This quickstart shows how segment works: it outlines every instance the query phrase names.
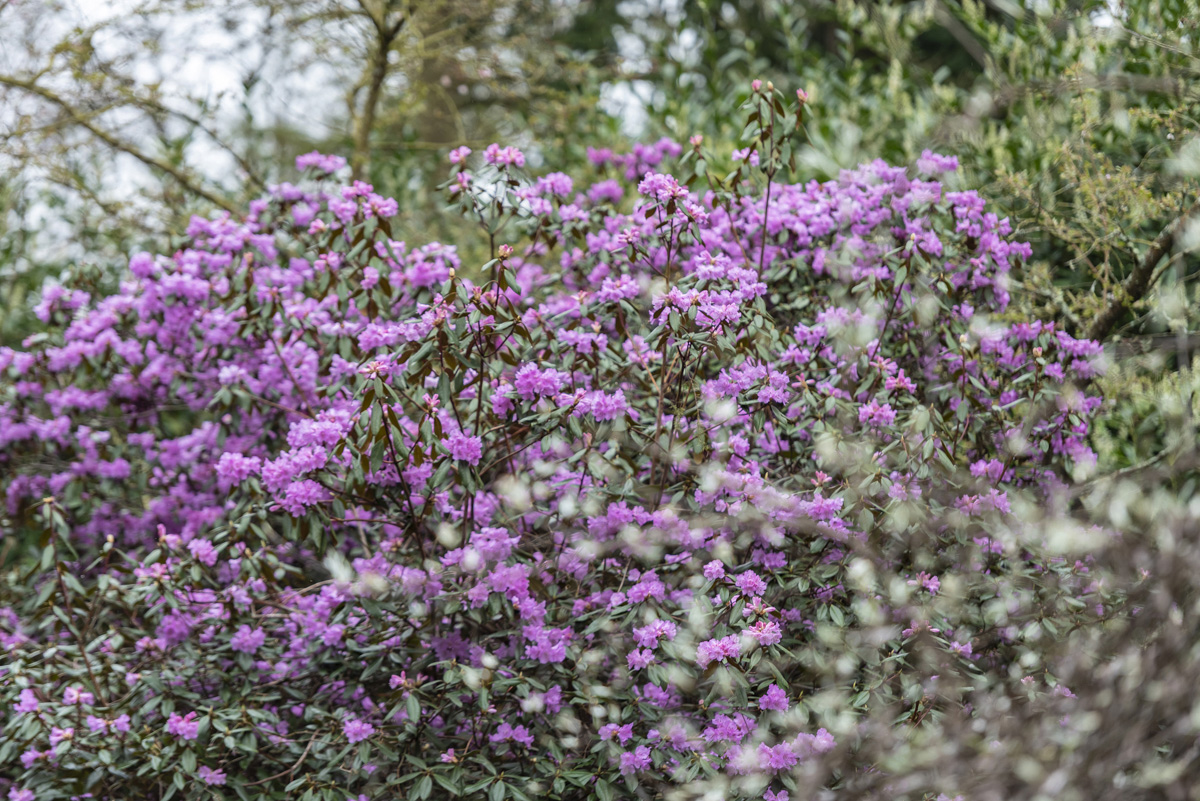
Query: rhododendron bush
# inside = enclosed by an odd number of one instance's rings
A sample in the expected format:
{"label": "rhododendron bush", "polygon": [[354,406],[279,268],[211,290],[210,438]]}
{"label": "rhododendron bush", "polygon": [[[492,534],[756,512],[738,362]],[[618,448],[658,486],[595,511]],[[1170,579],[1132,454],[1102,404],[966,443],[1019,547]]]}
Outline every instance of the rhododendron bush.
{"label": "rhododendron bush", "polygon": [[1073,693],[1025,644],[1111,616],[1109,591],[1058,543],[1099,535],[1059,519],[1066,487],[1093,468],[1087,426],[1100,401],[1086,392],[1102,352],[1046,323],[1004,320],[1009,273],[1030,251],[974,192],[943,187],[956,162],[929,152],[911,168],[868,163],[827,183],[788,182],[789,149],[805,110],[770,87],[754,88],[744,149],[725,178],[699,138],[685,147],[665,141],[624,154],[593,150],[586,183],[561,172],[534,174],[514,147],[454,151],[448,197],[480,230],[495,258],[463,266],[454,248],[393,227],[396,204],[361,183],[341,187],[336,156],[305,156],[305,182],[275,187],[242,218],[195,219],[175,254],[135,254],[116,294],[94,297],[80,281],[47,287],[37,310],[48,331],[0,357],[0,472],[10,536],[38,534],[41,559],[4,577],[0,638],[5,650],[0,768],[11,798],[519,798],[806,798],[824,791],[920,798],[961,792],[921,765],[888,762],[886,745],[961,719],[983,744],[1001,698],[1036,709],[1052,739],[1072,736],[1060,721]]}

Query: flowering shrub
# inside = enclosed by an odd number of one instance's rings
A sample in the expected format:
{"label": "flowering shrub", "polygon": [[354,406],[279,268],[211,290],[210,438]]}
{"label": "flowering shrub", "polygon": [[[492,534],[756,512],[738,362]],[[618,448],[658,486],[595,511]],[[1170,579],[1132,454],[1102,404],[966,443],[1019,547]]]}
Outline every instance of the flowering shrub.
{"label": "flowering shrub", "polygon": [[[37,310],[49,331],[0,354],[0,473],[12,535],[39,532],[41,560],[5,578],[0,640],[7,652],[0,762],[12,798],[234,797],[325,799],[471,797],[617,798],[668,792],[786,800],[896,771],[870,755],[869,720],[916,732],[944,718],[971,719],[978,692],[1010,692],[1050,710],[1071,694],[1047,665],[1022,662],[1028,637],[1105,618],[1107,597],[1080,560],[1063,559],[1037,523],[1075,472],[1091,469],[1087,422],[1100,402],[1080,389],[1098,370],[1099,347],[1038,321],[1001,325],[1009,270],[1030,251],[976,195],[941,186],[955,160],[927,153],[912,171],[873,162],[827,183],[780,183],[804,108],[759,85],[749,99],[751,144],[723,181],[698,137],[687,151],[665,140],[624,157],[592,152],[594,167],[617,174],[582,187],[562,172],[527,178],[517,148],[454,153],[450,197],[486,234],[495,257],[468,281],[453,246],[400,241],[389,220],[397,206],[362,183],[336,188],[337,158],[306,156],[311,184],[277,186],[243,218],[195,219],[174,255],[134,255],[119,293],[101,299],[76,286],[48,287]],[[931,781],[904,793],[956,792]]]}

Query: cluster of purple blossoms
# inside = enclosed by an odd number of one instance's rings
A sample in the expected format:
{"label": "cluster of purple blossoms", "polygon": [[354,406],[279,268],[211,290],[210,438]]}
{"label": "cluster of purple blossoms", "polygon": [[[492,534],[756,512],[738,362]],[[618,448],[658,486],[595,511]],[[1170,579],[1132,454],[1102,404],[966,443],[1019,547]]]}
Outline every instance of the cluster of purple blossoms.
{"label": "cluster of purple blossoms", "polygon": [[252,655],[266,642],[266,632],[261,628],[252,628],[244,623],[230,639],[231,650]]}
{"label": "cluster of purple blossoms", "polygon": [[297,157],[295,161],[296,170],[303,171],[311,167],[328,174],[336,173],[347,165],[345,158],[335,155],[327,155],[314,151]]}
{"label": "cluster of purple blossoms", "polygon": [[696,662],[702,670],[714,662],[723,662],[738,658],[741,652],[741,637],[735,633],[721,638],[709,640],[698,644]]}
{"label": "cluster of purple blossoms", "polygon": [[466,462],[473,466],[478,465],[482,455],[482,438],[468,435],[461,432],[457,432],[446,438],[443,442],[452,459]]}
{"label": "cluster of purple blossoms", "polygon": [[[1091,460],[1088,424],[1100,401],[1079,388],[1102,368],[1102,351],[1043,323],[994,324],[1008,303],[1008,272],[1031,252],[974,192],[947,192],[931,177],[956,168],[955,159],[924,153],[915,174],[876,161],[823,182],[771,185],[771,191],[697,192],[668,166],[682,148],[665,140],[624,155],[591,151],[595,168],[617,172],[589,185],[560,172],[523,179],[524,154],[495,144],[483,152],[489,175],[507,175],[503,188],[477,186],[464,170],[470,149],[453,150],[449,192],[470,211],[502,209],[511,222],[487,281],[467,280],[454,247],[395,240],[396,203],[361,182],[338,189],[280,185],[243,217],[196,218],[175,255],[135,255],[117,293],[104,299],[68,286],[48,287],[39,309],[54,331],[0,357],[0,491],[14,520],[65,503],[80,582],[103,583],[122,603],[97,602],[103,626],[121,632],[88,651],[120,680],[71,678],[1,691],[23,726],[44,715],[44,732],[24,750],[21,801],[52,760],[84,759],[102,741],[141,761],[151,753],[131,731],[162,731],[189,744],[211,729],[196,776],[207,787],[261,781],[284,794],[277,763],[307,774],[331,731],[372,754],[349,793],[369,792],[410,741],[429,744],[429,765],[484,781],[482,762],[509,770],[563,770],[666,788],[682,765],[781,782],[811,761],[837,758],[838,716],[780,732],[803,689],[783,669],[796,650],[828,648],[830,632],[849,631],[864,651],[874,647],[858,610],[878,607],[899,633],[878,646],[881,654],[934,644],[953,662],[1007,681],[1009,630],[940,606],[942,582],[974,600],[999,596],[1009,575],[1033,565],[1097,608],[1102,591],[1079,565],[1005,545],[1021,498],[1043,499]],[[32,606],[0,610],[0,643],[17,654],[75,647]],[[887,607],[879,587],[862,588],[866,572],[912,582],[908,600]],[[337,173],[344,160],[308,153],[296,167]],[[158,698],[187,699],[188,713],[156,711]],[[908,558],[908,542],[931,543],[928,562]],[[108,712],[108,699],[128,696],[132,713]],[[223,737],[233,713],[253,731]]]}
{"label": "cluster of purple blossoms", "polygon": [[168,720],[166,728],[167,732],[184,740],[196,740],[199,735],[200,723],[195,712],[190,712],[182,716],[177,713],[172,713]]}
{"label": "cluster of purple blossoms", "polygon": [[375,732],[375,727],[369,723],[352,717],[346,719],[343,724],[343,732],[345,736],[350,743],[357,743],[367,739]]}
{"label": "cluster of purple blossoms", "polygon": [[493,143],[486,148],[484,154],[485,161],[489,164],[501,167],[513,166],[522,168],[525,164],[525,157],[522,151],[512,146],[502,147],[498,143]]}

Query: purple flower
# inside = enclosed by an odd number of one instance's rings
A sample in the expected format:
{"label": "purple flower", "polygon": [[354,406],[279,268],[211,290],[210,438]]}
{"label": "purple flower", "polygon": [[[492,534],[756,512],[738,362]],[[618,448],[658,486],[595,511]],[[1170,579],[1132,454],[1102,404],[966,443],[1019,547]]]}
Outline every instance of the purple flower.
{"label": "purple flower", "polygon": [[207,785],[226,785],[227,776],[222,769],[218,769],[214,770],[206,766],[201,766],[198,771],[198,777]]}
{"label": "purple flower", "polygon": [[236,652],[241,652],[252,655],[263,645],[266,639],[266,635],[262,628],[251,629],[248,625],[243,624],[231,639],[231,649]]}
{"label": "purple flower", "polygon": [[40,705],[33,690],[28,688],[21,690],[19,696],[19,700],[12,706],[17,715],[25,713],[38,711]]}
{"label": "purple flower", "polygon": [[328,174],[334,173],[346,166],[346,159],[340,156],[322,154],[315,150],[311,152],[297,157],[295,163],[296,169],[301,172],[310,167],[315,168]]}
{"label": "purple flower", "polygon": [[611,723],[601,727],[598,734],[601,740],[607,740],[615,737],[623,747],[633,737],[633,724],[617,725],[619,724]]}
{"label": "purple flower", "polygon": [[52,748],[65,740],[73,739],[74,735],[74,728],[70,727],[64,728],[52,727],[49,738],[49,743]]}
{"label": "purple flower", "polygon": [[816,735],[802,734],[797,735],[791,746],[798,754],[806,759],[814,755],[827,753],[836,747],[836,741],[826,729],[820,728]]}
{"label": "purple flower", "polygon": [[888,403],[879,404],[875,399],[859,408],[858,419],[860,423],[865,423],[874,429],[892,425],[895,421],[896,413]]}
{"label": "purple flower", "polygon": [[513,386],[521,398],[527,401],[531,401],[539,397],[553,396],[560,392],[569,375],[550,368],[542,369],[533,363],[527,363],[517,370],[513,382]]}
{"label": "purple flower", "polygon": [[280,499],[280,506],[294,517],[302,516],[307,508],[329,500],[330,494],[326,488],[312,479],[303,480],[290,482],[285,488],[283,498]]}
{"label": "purple flower", "polygon": [[769,686],[767,691],[759,698],[759,707],[764,710],[785,711],[789,710],[790,704],[786,692],[774,683]]}
{"label": "purple flower", "polygon": [[463,163],[472,151],[469,147],[461,146],[450,151],[448,158],[451,164],[459,164]]}
{"label": "purple flower", "polygon": [[717,580],[725,576],[725,569],[723,564],[719,560],[714,560],[709,562],[704,566],[703,571],[704,576],[710,580]]}
{"label": "purple flower", "polygon": [[176,713],[171,714],[166,727],[169,733],[186,740],[194,740],[198,739],[199,723],[196,712],[190,712],[183,716]]}
{"label": "purple flower", "polygon": [[654,655],[652,651],[648,649],[641,649],[630,652],[627,656],[627,665],[630,670],[638,670],[643,669],[654,662]]}
{"label": "purple flower", "polygon": [[258,473],[261,468],[261,459],[248,457],[238,453],[226,452],[220,457],[216,470],[219,481],[219,487],[226,491],[243,481],[250,476]]}
{"label": "purple flower", "polygon": [[760,162],[760,157],[758,152],[751,148],[733,150],[732,157],[734,161],[747,161],[753,166],[758,166]]}
{"label": "purple flower", "polygon": [[885,379],[885,388],[890,392],[899,389],[909,393],[915,392],[917,387],[915,383],[910,378],[906,376],[904,370],[900,369],[897,375],[889,376]]}
{"label": "purple flower", "polygon": [[487,163],[502,167],[514,166],[521,167],[525,166],[525,155],[518,149],[512,146],[501,148],[496,142],[485,148],[484,158]]}
{"label": "purple flower", "polygon": [[613,420],[624,415],[629,408],[626,398],[622,390],[618,389],[615,393],[607,393],[599,391],[587,393],[579,402],[577,409],[577,414],[591,414],[597,421],[604,421]]}
{"label": "purple flower", "polygon": [[495,733],[489,736],[489,742],[496,744],[511,741],[517,742],[527,747],[531,747],[535,740],[525,727],[521,725],[513,726],[506,722],[500,724]]}
{"label": "purple flower", "polygon": [[651,763],[651,752],[649,746],[641,745],[631,752],[625,752],[620,755],[620,772],[624,775],[629,775],[645,769],[649,767]]}
{"label": "purple flower", "polygon": [[651,198],[664,205],[671,200],[683,198],[689,194],[686,187],[679,184],[677,180],[671,175],[656,173],[648,173],[638,186],[638,192],[644,196]]}
{"label": "purple flower", "polygon": [[923,571],[915,579],[911,579],[906,582],[910,586],[919,586],[927,590],[930,595],[936,595],[940,588],[940,579]]}
{"label": "purple flower", "polygon": [[30,789],[24,789],[14,785],[9,791],[8,796],[9,801],[34,801],[36,796]]}
{"label": "purple flower", "polygon": [[797,764],[799,759],[792,746],[786,743],[782,743],[775,746],[768,746],[764,743],[759,745],[758,751],[759,765],[762,770],[773,772],[785,770]]}
{"label": "purple flower", "polygon": [[754,729],[756,724],[754,718],[741,713],[737,713],[731,716],[727,715],[716,715],[713,719],[711,725],[706,728],[701,735],[706,742],[713,743],[725,741],[733,743],[740,743]]}
{"label": "purple flower", "polygon": [[932,176],[936,176],[946,172],[952,172],[957,170],[959,165],[957,157],[939,155],[926,148],[916,163],[918,172]]}
{"label": "purple flower", "polygon": [[767,588],[766,582],[753,571],[748,571],[736,577],[735,584],[743,595],[750,597],[763,595]]}
{"label": "purple flower", "polygon": [[540,191],[547,192],[556,196],[564,198],[570,195],[573,190],[574,184],[572,178],[564,173],[560,172],[554,172],[537,179],[537,186]]}
{"label": "purple flower", "polygon": [[737,658],[740,654],[740,637],[735,634],[718,639],[713,639],[700,643],[697,650],[697,662],[701,669],[707,668],[709,664],[715,661],[723,662],[729,659]]}
{"label": "purple flower", "polygon": [[764,647],[776,644],[782,640],[782,631],[779,623],[775,621],[760,620],[747,629],[747,633],[758,641],[759,645]]}
{"label": "purple flower", "polygon": [[188,549],[196,560],[210,567],[216,564],[218,556],[212,543],[208,539],[197,538],[188,543]]}
{"label": "purple flower", "polygon": [[482,438],[469,436],[461,432],[457,432],[443,439],[442,443],[447,449],[451,457],[456,460],[464,461],[473,466],[477,466],[482,456]]}
{"label": "purple flower", "polygon": [[539,626],[531,626],[525,628],[525,636],[533,641],[526,649],[526,656],[543,664],[560,663],[566,659],[566,647],[572,636],[572,631],[568,628],[543,628]]}
{"label": "purple flower", "polygon": [[152,254],[145,252],[140,252],[133,255],[130,260],[129,265],[130,272],[136,277],[144,279],[152,275],[154,268],[154,258]]}
{"label": "purple flower", "polygon": [[75,705],[77,704],[90,705],[94,704],[94,695],[90,692],[84,691],[75,687],[69,687],[64,690],[63,699],[63,703],[67,705]]}
{"label": "purple flower", "polygon": [[673,640],[677,633],[677,625],[670,621],[656,620],[645,626],[633,630],[635,642],[641,647],[651,649],[656,648],[660,639]]}
{"label": "purple flower", "polygon": [[350,743],[357,743],[370,737],[375,731],[374,726],[367,722],[350,717],[345,720],[343,726],[343,730],[344,734]]}

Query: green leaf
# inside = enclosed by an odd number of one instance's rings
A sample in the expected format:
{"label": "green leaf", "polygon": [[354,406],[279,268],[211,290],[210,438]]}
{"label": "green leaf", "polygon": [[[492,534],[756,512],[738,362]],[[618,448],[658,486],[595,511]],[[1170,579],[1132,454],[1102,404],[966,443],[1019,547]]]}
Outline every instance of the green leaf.
{"label": "green leaf", "polygon": [[415,724],[420,720],[420,703],[415,693],[410,693],[406,701],[406,709],[409,721]]}
{"label": "green leaf", "polygon": [[434,776],[435,781],[442,787],[455,796],[452,797],[458,797],[460,786],[452,781],[449,777],[441,773],[436,773]]}

